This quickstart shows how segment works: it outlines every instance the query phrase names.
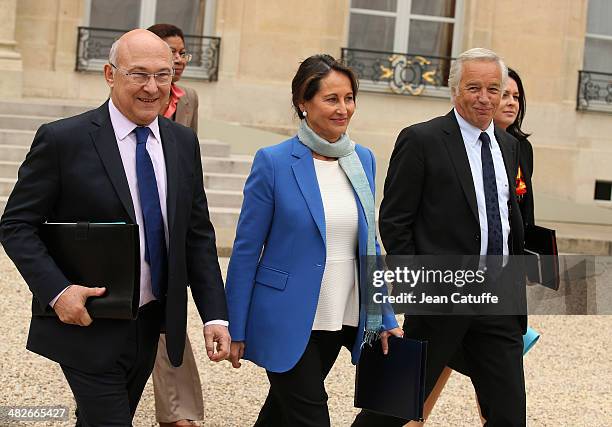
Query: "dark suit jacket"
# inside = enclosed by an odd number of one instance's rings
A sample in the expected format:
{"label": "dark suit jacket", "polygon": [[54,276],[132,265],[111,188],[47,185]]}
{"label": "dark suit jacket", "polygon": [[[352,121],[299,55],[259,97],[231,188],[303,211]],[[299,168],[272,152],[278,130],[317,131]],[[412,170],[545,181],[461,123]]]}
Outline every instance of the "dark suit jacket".
{"label": "dark suit jacket", "polygon": [[[19,171],[19,176],[0,223],[0,236],[6,252],[14,262],[34,295],[45,307],[69,282],[47,253],[37,233],[42,222],[74,222],[79,221],[136,223],[133,205],[106,102],[101,107],[83,114],[41,126],[34,139],[31,149]],[[199,143],[193,131],[160,116],[159,122],[167,173],[167,208],[169,235],[168,250],[168,280],[165,316],[168,355],[173,364],[180,365],[184,348],[187,312],[187,283],[191,285],[192,294],[203,321],[228,318],[222,279],[217,258],[214,230],[210,221],[203,184]],[[105,370],[116,360],[127,337],[130,321],[95,319],[89,327],[67,325],[54,318],[33,316],[31,322],[27,348],[60,363],[86,371],[96,372]]]}
{"label": "dark suit jacket", "polygon": [[[480,251],[480,229],[475,189],[467,154],[457,120],[452,111],[447,115],[403,129],[399,135],[391,158],[384,188],[384,196],[380,210],[379,224],[382,241],[388,254],[393,255],[478,255]],[[517,173],[518,163],[517,140],[496,126],[495,135],[501,149],[511,190]],[[509,218],[511,230],[509,241],[509,254],[523,254],[523,228],[521,216],[514,191],[510,191]],[[522,280],[515,276],[516,291],[525,294],[525,288],[519,284]]]}
{"label": "dark suit jacket", "polygon": [[527,189],[527,193],[522,198],[519,203],[519,205],[524,223],[525,227],[535,225],[534,210],[534,201],[532,184],[533,166],[533,149],[531,143],[525,138],[518,139],[519,155],[519,162]]}

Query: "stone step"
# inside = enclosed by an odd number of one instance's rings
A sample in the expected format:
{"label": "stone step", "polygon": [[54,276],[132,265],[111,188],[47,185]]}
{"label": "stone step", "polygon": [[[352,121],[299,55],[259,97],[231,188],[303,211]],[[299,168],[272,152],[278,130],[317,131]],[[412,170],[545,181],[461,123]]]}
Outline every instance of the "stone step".
{"label": "stone step", "polygon": [[[225,208],[240,209],[241,207],[243,198],[242,191],[232,190],[222,190],[206,188],[206,193],[209,207],[213,208]],[[16,182],[16,179],[10,178],[0,178],[0,198],[6,199],[11,192]]]}
{"label": "stone step", "polygon": [[81,105],[66,105],[57,103],[41,102],[35,102],[19,101],[15,102],[11,101],[0,101],[0,114],[32,116],[61,117],[68,117],[76,115],[96,107],[95,106]]}
{"label": "stone step", "polygon": [[238,220],[240,212],[240,208],[214,207],[210,207],[209,210],[211,221],[216,228],[231,229],[235,230]]}
{"label": "stone step", "polygon": [[22,162],[20,161],[14,161],[0,160],[0,178],[9,178],[16,179],[18,170]]}
{"label": "stone step", "polygon": [[[242,191],[234,190],[220,190],[216,189],[206,188],[206,194],[209,207],[217,207],[240,208],[242,205],[243,196]],[[0,189],[1,187],[1,180],[0,182]]]}
{"label": "stone step", "polygon": [[[208,197],[210,200],[209,204],[230,207],[240,207],[242,203],[242,191],[247,177],[243,175],[214,173],[204,173],[204,183]],[[0,196],[5,196],[9,195],[16,182],[18,168],[21,162],[14,162],[0,161]]]}
{"label": "stone step", "polygon": [[0,114],[0,128],[5,129],[28,130],[33,131],[37,130],[42,124],[48,123],[57,120],[57,117],[37,116],[31,116],[8,114]]}
{"label": "stone step", "polygon": [[[216,229],[235,230],[240,212],[240,208],[214,207],[210,207],[209,212],[211,220]],[[0,214],[3,213],[5,208],[8,197],[6,196],[0,196]]]}
{"label": "stone step", "polygon": [[15,145],[30,146],[32,142],[35,135],[35,131],[27,130],[5,129],[0,129],[0,149],[4,145]]}
{"label": "stone step", "polygon": [[10,194],[16,182],[16,178],[4,178],[0,177],[0,197],[7,196]]}
{"label": "stone step", "polygon": [[[5,129],[0,129],[0,149],[5,145],[9,145],[30,146],[36,133],[34,130],[30,130],[12,129],[9,128]],[[200,139],[200,148],[202,156],[211,157],[228,157],[231,153],[231,147],[229,144],[213,139]]]}
{"label": "stone step", "polygon": [[241,175],[225,173],[214,173],[204,172],[204,185],[206,189],[231,190],[242,191],[246,180],[248,175]]}
{"label": "stone step", "polygon": [[201,155],[205,157],[217,157],[222,158],[229,157],[231,153],[231,148],[230,144],[211,139],[200,139],[200,145]]}
{"label": "stone step", "polygon": [[250,171],[253,159],[247,156],[242,157],[233,156],[224,158],[220,157],[202,157],[203,170],[207,172],[220,173],[231,173],[235,174],[248,175]]}
{"label": "stone step", "polygon": [[[0,130],[0,160],[4,160],[23,161],[29,149],[35,132],[26,131],[4,130]],[[200,149],[202,154],[207,157],[223,159],[230,157],[231,145],[214,140],[202,140],[200,143]],[[3,140],[3,136],[11,141]]]}
{"label": "stone step", "polygon": [[23,161],[25,158],[29,150],[29,146],[19,145],[10,145],[0,145],[0,160],[11,161]]}

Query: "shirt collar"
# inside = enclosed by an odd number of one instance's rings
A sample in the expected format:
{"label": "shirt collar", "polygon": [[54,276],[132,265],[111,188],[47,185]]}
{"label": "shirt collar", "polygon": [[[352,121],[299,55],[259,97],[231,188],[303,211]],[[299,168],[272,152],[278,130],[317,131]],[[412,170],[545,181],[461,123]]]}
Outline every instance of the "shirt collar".
{"label": "shirt collar", "polygon": [[494,123],[492,119],[487,129],[483,131],[475,126],[466,121],[458,112],[455,107],[453,109],[454,113],[460,128],[463,138],[466,143],[474,144],[478,144],[479,138],[481,133],[484,132],[488,134],[491,141],[496,141],[494,133]]}
{"label": "shirt collar", "polygon": [[[119,141],[124,141],[127,136],[133,132],[137,125],[131,121],[121,113],[113,103],[112,99],[109,99],[109,112],[111,121],[116,138]],[[153,136],[157,142],[161,142],[161,138],[159,129],[158,116],[153,121],[147,125],[150,129]]]}

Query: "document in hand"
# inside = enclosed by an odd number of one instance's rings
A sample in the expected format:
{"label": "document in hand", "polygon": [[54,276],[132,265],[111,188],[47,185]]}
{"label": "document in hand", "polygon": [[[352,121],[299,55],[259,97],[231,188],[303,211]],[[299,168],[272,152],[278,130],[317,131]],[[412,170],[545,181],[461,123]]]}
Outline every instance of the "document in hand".
{"label": "document in hand", "polygon": [[530,281],[538,283],[554,290],[558,290],[560,282],[559,265],[555,230],[533,225],[525,228],[525,251],[528,256],[526,262],[527,275]]}
{"label": "document in hand", "polygon": [[[71,284],[76,284],[89,287],[106,287],[106,293],[100,297],[91,297],[87,300],[86,307],[92,318],[121,319],[135,319],[138,311],[140,292],[140,263],[138,225],[119,223],[46,223],[40,227],[40,237],[46,246],[50,255]],[[56,312],[47,305],[44,310],[34,297],[32,304],[32,315],[54,316]]]}
{"label": "document in hand", "polygon": [[427,343],[423,341],[392,337],[389,340],[389,351],[387,355],[383,355],[380,340],[376,341],[372,346],[364,345],[357,368],[354,405],[357,407],[408,420],[421,420],[423,416],[426,356]]}

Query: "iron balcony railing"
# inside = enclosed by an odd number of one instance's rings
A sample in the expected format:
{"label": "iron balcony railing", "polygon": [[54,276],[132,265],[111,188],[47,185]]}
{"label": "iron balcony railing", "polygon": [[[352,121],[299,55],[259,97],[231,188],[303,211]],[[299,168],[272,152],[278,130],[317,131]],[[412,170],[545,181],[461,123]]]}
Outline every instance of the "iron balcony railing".
{"label": "iron balcony railing", "polygon": [[606,73],[600,72],[579,70],[576,110],[612,112],[612,73]]}
{"label": "iron balcony railing", "polygon": [[[87,27],[78,27],[76,66],[76,71],[102,71],[103,66],[108,60],[109,53],[112,43],[128,30],[123,30]],[[189,78],[213,81],[217,81],[221,40],[219,37],[213,37],[190,35],[185,35],[185,43],[187,52],[193,55],[191,61],[185,70],[183,76]]]}
{"label": "iron balcony railing", "polygon": [[343,61],[357,73],[360,80],[360,87],[367,90],[417,96],[422,95],[448,97],[450,93],[447,86],[448,74],[452,57],[445,57],[425,56],[402,53],[346,48],[341,48],[341,54]]}

